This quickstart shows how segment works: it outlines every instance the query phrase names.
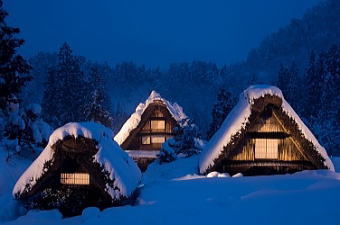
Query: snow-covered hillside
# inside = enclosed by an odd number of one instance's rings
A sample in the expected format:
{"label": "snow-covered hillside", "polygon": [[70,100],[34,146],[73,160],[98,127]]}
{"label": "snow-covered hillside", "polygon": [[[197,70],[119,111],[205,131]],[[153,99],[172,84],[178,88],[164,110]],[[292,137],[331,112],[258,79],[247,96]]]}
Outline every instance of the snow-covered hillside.
{"label": "snow-covered hillside", "polygon": [[[143,224],[147,225],[174,224],[216,224],[222,222],[230,224],[321,224],[333,225],[339,224],[340,198],[340,173],[323,170],[315,171],[306,171],[290,175],[282,175],[272,176],[211,178],[195,175],[197,168],[197,157],[185,159],[180,159],[172,163],[159,165],[155,162],[144,175],[144,185],[141,189],[138,205],[109,208],[101,212],[95,208],[86,208],[81,216],[63,219],[57,210],[45,211],[31,211],[15,220],[3,222],[6,224],[23,224],[27,225],[48,224],[121,224]],[[340,158],[332,158],[337,170],[340,170]],[[5,200],[6,192],[0,192],[0,199]],[[2,201],[1,204],[6,206],[7,202]],[[13,183],[5,189],[9,190]],[[4,206],[0,211],[4,211]]]}

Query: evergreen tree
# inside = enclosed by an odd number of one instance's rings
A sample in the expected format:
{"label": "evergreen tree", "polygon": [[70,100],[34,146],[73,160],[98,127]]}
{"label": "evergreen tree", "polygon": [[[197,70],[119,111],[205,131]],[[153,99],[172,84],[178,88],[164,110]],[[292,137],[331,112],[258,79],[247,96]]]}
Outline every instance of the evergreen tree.
{"label": "evergreen tree", "polygon": [[218,93],[217,97],[217,101],[214,105],[212,111],[212,123],[211,123],[208,131],[207,134],[208,139],[210,139],[220,127],[223,122],[229,113],[232,109],[234,104],[234,100],[230,92],[227,91],[223,88],[221,88]]}
{"label": "evergreen tree", "polygon": [[3,144],[8,151],[8,157],[12,154],[9,152],[19,153],[21,149],[20,147],[23,131],[26,125],[22,117],[22,114],[19,103],[20,102],[19,95],[23,87],[31,78],[28,74],[31,68],[30,66],[24,58],[15,51],[25,42],[15,36],[21,31],[17,28],[7,26],[5,20],[8,14],[3,7],[3,1],[0,0],[0,139],[5,138],[9,139]]}
{"label": "evergreen tree", "polygon": [[318,60],[314,52],[312,52],[310,57],[309,66],[306,72],[305,78],[306,80],[306,98],[305,103],[306,103],[304,107],[305,109],[305,116],[308,118],[312,117],[316,117],[321,106],[321,99],[323,90],[325,74],[323,58],[319,58]]}
{"label": "evergreen tree", "polygon": [[163,142],[162,148],[160,152],[160,161],[161,163],[165,162],[169,162],[174,160],[178,157],[189,157],[193,155],[197,154],[201,151],[200,134],[197,126],[188,119],[184,119],[183,121],[180,121],[180,125],[174,128],[174,132],[177,134],[172,138],[168,139],[164,144]]}
{"label": "evergreen tree", "polygon": [[278,78],[277,85],[281,90],[282,91],[285,98],[292,106],[292,107],[300,113],[300,108],[299,106],[303,103],[299,102],[301,101],[301,96],[302,94],[299,87],[301,82],[299,76],[298,72],[299,73],[297,65],[293,62],[290,66],[291,67],[285,67],[281,65],[278,75]]}
{"label": "evergreen tree", "polygon": [[[334,155],[340,155],[340,132],[339,128],[340,124],[340,112],[339,108],[340,102],[339,90],[340,86],[340,46],[333,46],[327,51],[319,54],[319,55],[313,68],[310,64],[309,70],[307,70],[308,85],[309,93],[309,97],[305,104],[309,110],[308,124],[309,124],[320,143],[325,147],[329,154]],[[310,69],[314,68],[314,70]]]}
{"label": "evergreen tree", "polygon": [[277,86],[279,87],[284,94],[287,92],[288,92],[288,85],[290,73],[289,75],[289,69],[281,64],[280,67],[278,74]]}
{"label": "evergreen tree", "polygon": [[325,75],[323,91],[321,98],[321,105],[319,109],[318,115],[313,124],[319,128],[316,131],[321,143],[325,146],[328,152],[333,155],[340,155],[340,129],[339,131],[340,123],[340,111],[339,107],[340,103],[340,97],[339,93],[340,87],[340,45],[334,45],[325,53],[320,55],[320,58],[324,58],[325,68],[326,72]]}
{"label": "evergreen tree", "polygon": [[107,94],[105,88],[105,84],[103,79],[100,73],[98,66],[94,66],[91,70],[89,85],[88,86],[90,90],[90,97],[88,102],[85,106],[85,120],[98,122],[106,126],[111,128],[113,124],[113,119],[110,114],[109,110],[110,106],[109,102],[110,102],[109,96]]}
{"label": "evergreen tree", "polygon": [[60,126],[68,122],[85,121],[85,113],[84,113],[86,102],[86,91],[87,87],[83,72],[81,70],[79,57],[74,56],[70,47],[66,42],[61,47],[58,54],[58,62],[57,66],[51,69],[48,76],[43,101],[44,117],[54,126]]}
{"label": "evergreen tree", "polygon": [[0,109],[3,110],[11,103],[19,103],[17,97],[22,88],[26,82],[30,80],[30,76],[23,76],[29,73],[30,69],[30,66],[24,58],[20,55],[16,53],[16,49],[21,46],[25,41],[14,36],[20,32],[20,29],[7,26],[5,19],[9,14],[4,10],[3,6],[3,2],[4,1],[0,0]]}

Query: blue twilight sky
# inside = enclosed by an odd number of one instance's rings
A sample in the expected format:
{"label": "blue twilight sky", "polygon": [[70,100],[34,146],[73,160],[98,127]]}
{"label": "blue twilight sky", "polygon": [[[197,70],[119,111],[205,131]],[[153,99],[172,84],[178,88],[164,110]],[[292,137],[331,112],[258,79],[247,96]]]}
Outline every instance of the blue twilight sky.
{"label": "blue twilight sky", "polygon": [[257,46],[265,36],[288,24],[291,18],[300,18],[307,9],[315,5],[319,0],[7,0],[4,7],[9,11],[8,24],[20,27],[22,32],[20,36],[26,40],[25,46],[21,48],[21,53],[28,57],[40,51],[56,51],[65,40],[70,43],[76,54],[85,56],[92,60],[113,63],[130,60],[140,64],[155,66],[159,65],[163,67],[172,62],[199,60],[211,61],[220,64],[236,62],[245,59],[249,50]]}

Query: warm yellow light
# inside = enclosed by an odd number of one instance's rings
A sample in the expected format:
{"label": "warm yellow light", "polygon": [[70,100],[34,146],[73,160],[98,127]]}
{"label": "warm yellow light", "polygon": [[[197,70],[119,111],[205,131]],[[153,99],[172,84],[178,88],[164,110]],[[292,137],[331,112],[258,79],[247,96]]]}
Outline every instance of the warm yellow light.
{"label": "warm yellow light", "polygon": [[60,176],[60,180],[61,184],[74,185],[89,185],[90,183],[90,178],[88,173],[61,173]]}
{"label": "warm yellow light", "polygon": [[278,157],[278,151],[279,139],[255,139],[255,158],[260,159],[277,159]]}

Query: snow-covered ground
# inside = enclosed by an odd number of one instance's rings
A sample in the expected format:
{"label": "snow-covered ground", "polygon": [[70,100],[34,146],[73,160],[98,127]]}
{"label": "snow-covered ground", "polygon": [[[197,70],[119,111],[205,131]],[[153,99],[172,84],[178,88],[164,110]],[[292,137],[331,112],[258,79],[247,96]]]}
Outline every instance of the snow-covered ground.
{"label": "snow-covered ground", "polygon": [[[284,224],[324,224],[331,225],[340,224],[340,173],[322,170],[316,171],[306,171],[290,175],[282,175],[272,176],[211,178],[195,175],[197,169],[197,156],[186,159],[180,159],[172,163],[159,165],[155,163],[148,169],[144,175],[139,202],[136,206],[129,206],[109,208],[101,212],[95,208],[86,208],[81,216],[66,219],[62,219],[60,214],[57,210],[45,211],[32,211],[14,220],[4,222],[4,224],[23,224],[28,225],[47,224],[51,225],[56,224],[129,224],[154,225],[173,224],[215,224],[219,223],[228,224]],[[6,186],[4,190],[0,190],[0,212],[7,212],[13,214],[11,210],[19,208],[14,201],[8,198],[15,181],[15,176],[21,175],[16,172],[13,176],[13,181],[5,185],[2,178],[7,177],[2,174],[11,170],[9,165],[7,171],[1,163],[1,187]],[[340,171],[340,158],[333,158],[336,170]],[[5,210],[8,204],[13,207]],[[18,171],[23,169],[14,169]]]}

